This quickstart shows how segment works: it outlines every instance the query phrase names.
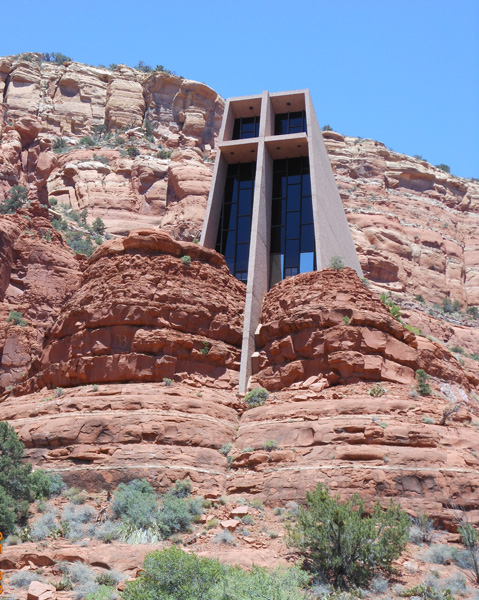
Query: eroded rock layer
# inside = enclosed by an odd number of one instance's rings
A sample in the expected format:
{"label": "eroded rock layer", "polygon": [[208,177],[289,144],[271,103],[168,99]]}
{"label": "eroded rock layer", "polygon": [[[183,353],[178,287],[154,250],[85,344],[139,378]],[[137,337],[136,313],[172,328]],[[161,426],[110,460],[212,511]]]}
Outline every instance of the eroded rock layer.
{"label": "eroded rock layer", "polygon": [[151,230],[135,230],[128,237],[104,243],[90,259],[79,290],[64,307],[62,313],[49,333],[37,373],[25,384],[24,389],[48,388],[107,382],[136,381],[157,381],[192,372],[215,378],[235,379],[239,366],[245,286],[231,275],[222,256],[193,243],[176,242],[166,234]]}
{"label": "eroded rock layer", "polygon": [[[267,389],[276,390],[311,377],[323,376],[327,384],[342,384],[365,380],[413,383],[416,369],[425,369],[431,375],[467,386],[467,377],[456,358],[440,344],[414,335],[393,317],[384,303],[361,282],[353,269],[328,270],[306,273],[279,282],[265,297],[261,319],[261,327],[255,338],[259,356],[255,360],[256,380]],[[475,375],[469,374],[471,381],[476,382]]]}

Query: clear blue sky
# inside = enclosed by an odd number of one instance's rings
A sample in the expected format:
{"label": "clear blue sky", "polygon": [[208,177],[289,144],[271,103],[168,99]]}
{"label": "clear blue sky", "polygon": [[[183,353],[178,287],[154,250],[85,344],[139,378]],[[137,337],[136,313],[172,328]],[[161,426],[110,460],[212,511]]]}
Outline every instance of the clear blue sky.
{"label": "clear blue sky", "polygon": [[399,0],[392,2],[385,0],[172,0],[116,0],[19,0],[3,4],[0,55],[30,51],[59,51],[78,61],[93,64],[125,63],[134,66],[140,60],[153,66],[162,64],[183,76],[205,82],[224,97],[303,88],[310,88],[320,124],[327,124],[344,134],[378,139],[397,152],[421,155],[434,164],[443,163],[450,165],[452,173],[466,177],[479,177],[479,0]]}

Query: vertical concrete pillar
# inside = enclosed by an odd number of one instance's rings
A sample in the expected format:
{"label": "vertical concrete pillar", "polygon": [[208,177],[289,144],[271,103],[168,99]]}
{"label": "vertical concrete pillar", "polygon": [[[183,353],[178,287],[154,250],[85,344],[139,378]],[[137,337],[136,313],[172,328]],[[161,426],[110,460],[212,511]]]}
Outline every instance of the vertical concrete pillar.
{"label": "vertical concrete pillar", "polygon": [[332,256],[341,256],[346,266],[355,269],[358,275],[362,278],[362,272],[350,231],[349,226],[323,139],[321,129],[318,122],[310,96],[309,90],[305,90],[305,100],[308,141],[313,213],[315,237],[317,270],[328,268]]}
{"label": "vertical concrete pillar", "polygon": [[239,388],[240,393],[246,392],[251,371],[251,356],[255,349],[255,332],[260,322],[263,299],[268,290],[269,274],[269,257],[271,218],[271,208],[273,161],[264,143],[265,134],[272,117],[272,109],[268,92],[263,92],[261,108],[258,152],[257,159],[252,219],[250,249],[244,319]]}
{"label": "vertical concrete pillar", "polygon": [[213,173],[213,183],[210,189],[207,206],[204,224],[200,240],[200,244],[208,248],[215,249],[218,232],[219,223],[221,215],[224,192],[228,165],[222,154],[219,151],[216,156]]}

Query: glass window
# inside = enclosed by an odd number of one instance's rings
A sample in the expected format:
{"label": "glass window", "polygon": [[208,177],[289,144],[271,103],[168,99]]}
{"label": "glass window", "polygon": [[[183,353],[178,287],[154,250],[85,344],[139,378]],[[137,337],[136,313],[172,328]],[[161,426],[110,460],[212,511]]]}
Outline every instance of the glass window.
{"label": "glass window", "polygon": [[283,113],[275,115],[275,135],[282,135],[303,132],[307,132],[306,123],[306,118],[305,111],[298,111],[294,112]]}
{"label": "glass window", "polygon": [[270,287],[284,278],[315,269],[315,246],[311,191],[309,169],[309,162],[307,157],[273,161],[273,188],[277,194],[281,184],[286,183],[283,198],[272,199],[271,232],[270,259]]}
{"label": "glass window", "polygon": [[259,133],[259,115],[254,117],[244,117],[235,119],[233,130],[232,140],[241,139],[246,139],[251,138],[258,137]]}
{"label": "glass window", "polygon": [[216,250],[225,256],[230,272],[242,281],[246,281],[247,277],[251,227],[251,220],[254,191],[254,182],[256,167],[256,163],[233,164],[228,166],[227,179],[225,183],[225,192],[217,238]]}

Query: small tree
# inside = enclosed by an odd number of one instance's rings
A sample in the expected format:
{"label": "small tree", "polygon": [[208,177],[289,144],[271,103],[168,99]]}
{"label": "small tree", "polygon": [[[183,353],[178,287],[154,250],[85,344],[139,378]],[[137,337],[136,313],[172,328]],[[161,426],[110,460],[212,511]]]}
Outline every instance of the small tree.
{"label": "small tree", "polygon": [[392,561],[400,556],[407,544],[409,531],[409,517],[399,506],[391,502],[385,510],[377,503],[373,508],[370,515],[366,516],[363,500],[356,494],[349,501],[341,502],[339,496],[332,497],[327,487],[319,483],[314,491],[306,493],[306,505],[300,509],[297,522],[288,529],[289,543],[302,551],[306,558],[306,564],[313,573],[326,577],[334,586],[345,588],[356,585],[365,585],[371,580],[377,568],[389,567]]}
{"label": "small tree", "polygon": [[331,129],[330,125],[327,124],[323,126],[322,130],[325,131],[332,131],[332,127]]}
{"label": "small tree", "polygon": [[469,521],[467,516],[464,510],[460,511],[456,510],[455,515],[462,541],[470,560],[470,562],[468,566],[474,575],[477,584],[479,584],[479,536],[477,531]]}
{"label": "small tree", "polygon": [[92,224],[92,229],[97,233],[102,236],[105,232],[105,225],[101,218],[99,217],[98,216]]}
{"label": "small tree", "polygon": [[441,164],[436,165],[436,169],[437,168],[445,172],[450,174],[451,171],[449,166],[445,164],[441,163]]}
{"label": "small tree", "polygon": [[24,320],[22,313],[18,311],[10,311],[7,319],[7,323],[9,323],[23,327],[27,326],[28,322],[25,318]]}
{"label": "small tree", "polygon": [[428,382],[430,376],[422,369],[418,369],[415,374],[417,382],[416,391],[422,396],[431,395],[431,388]]}
{"label": "small tree", "polygon": [[4,200],[0,205],[0,214],[13,214],[24,205],[28,204],[28,200],[27,193],[28,191],[26,187],[18,185],[14,185],[10,190],[6,196]]}

